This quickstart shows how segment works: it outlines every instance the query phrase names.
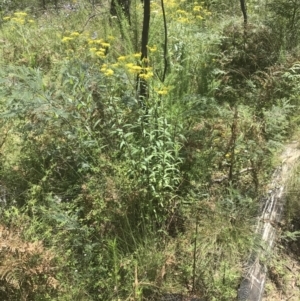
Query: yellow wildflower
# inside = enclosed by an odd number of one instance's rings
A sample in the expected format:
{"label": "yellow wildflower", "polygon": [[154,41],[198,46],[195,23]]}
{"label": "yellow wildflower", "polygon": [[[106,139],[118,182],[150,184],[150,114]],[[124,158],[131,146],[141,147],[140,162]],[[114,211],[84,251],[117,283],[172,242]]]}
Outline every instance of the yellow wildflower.
{"label": "yellow wildflower", "polygon": [[93,47],[88,50],[91,52],[96,52],[97,50],[97,48],[95,47]]}
{"label": "yellow wildflower", "polygon": [[110,34],[107,38],[108,40],[112,41],[116,38],[114,37],[111,35]]}
{"label": "yellow wildflower", "polygon": [[103,64],[100,70],[101,72],[105,73],[108,69],[108,65],[107,64]]}
{"label": "yellow wildflower", "polygon": [[15,18],[15,17],[11,19],[12,21],[22,25],[25,23],[25,20],[21,18]]}
{"label": "yellow wildflower", "polygon": [[10,20],[10,17],[8,16],[4,17],[3,18],[4,21]]}
{"label": "yellow wildflower", "polygon": [[155,44],[153,47],[147,46],[147,48],[148,48],[150,52],[154,52],[157,51],[157,47]]}
{"label": "yellow wildflower", "polygon": [[183,10],[180,9],[176,11],[176,13],[181,14],[187,14],[187,12]]}
{"label": "yellow wildflower", "polygon": [[29,23],[33,23],[36,22],[32,19],[28,20]]}
{"label": "yellow wildflower", "polygon": [[100,51],[95,52],[95,53],[97,56],[102,58],[105,57],[105,53],[104,52],[100,50]]}
{"label": "yellow wildflower", "polygon": [[142,60],[143,63],[148,64],[150,62],[149,58],[144,57]]}
{"label": "yellow wildflower", "polygon": [[112,69],[108,69],[103,73],[107,76],[111,76],[115,73],[114,72]]}
{"label": "yellow wildflower", "polygon": [[170,90],[171,87],[165,86],[161,88],[159,89],[161,90],[156,90],[156,92],[160,95],[167,95]]}
{"label": "yellow wildflower", "polygon": [[27,13],[25,12],[15,12],[14,15],[18,17],[23,17],[27,16]]}
{"label": "yellow wildflower", "polygon": [[102,41],[101,46],[106,48],[110,47],[110,44],[108,43],[103,42]]}
{"label": "yellow wildflower", "polygon": [[79,32],[73,32],[69,35],[72,37],[78,37],[80,35]]}
{"label": "yellow wildflower", "polygon": [[69,42],[70,41],[74,39],[70,37],[63,37],[62,40],[63,43]]}
{"label": "yellow wildflower", "polygon": [[189,19],[187,18],[180,17],[179,19],[178,17],[178,22],[183,23],[187,23],[185,24],[189,23]]}
{"label": "yellow wildflower", "polygon": [[133,63],[127,63],[126,66],[129,70],[130,69],[134,66]]}
{"label": "yellow wildflower", "polygon": [[130,67],[130,71],[134,73],[138,73],[141,72],[142,68],[143,67],[136,65],[134,65]]}
{"label": "yellow wildflower", "polygon": [[148,72],[147,75],[148,78],[150,78],[154,76],[153,72]]}
{"label": "yellow wildflower", "polygon": [[143,73],[139,74],[139,77],[142,79],[147,80],[153,77],[153,72],[146,72],[148,73]]}
{"label": "yellow wildflower", "polygon": [[196,12],[200,12],[202,8],[202,6],[196,5],[195,7],[194,5],[193,11]]}
{"label": "yellow wildflower", "polygon": [[94,44],[102,44],[103,43],[103,39],[95,39],[97,40],[92,40]]}
{"label": "yellow wildflower", "polygon": [[156,92],[160,95],[164,95],[168,94],[168,91],[164,89],[163,90],[159,90]]}
{"label": "yellow wildflower", "polygon": [[121,56],[116,59],[119,61],[125,61],[126,60],[126,56]]}
{"label": "yellow wildflower", "polygon": [[136,58],[140,58],[141,57],[141,53],[140,52],[138,53],[133,54],[134,57]]}

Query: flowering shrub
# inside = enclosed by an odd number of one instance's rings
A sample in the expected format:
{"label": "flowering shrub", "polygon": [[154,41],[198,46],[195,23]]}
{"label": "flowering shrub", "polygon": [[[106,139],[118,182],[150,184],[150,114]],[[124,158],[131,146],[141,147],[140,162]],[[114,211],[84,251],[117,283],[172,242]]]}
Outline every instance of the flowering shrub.
{"label": "flowering shrub", "polygon": [[3,20],[7,22],[10,22],[16,25],[23,25],[27,23],[34,23],[34,20],[28,16],[29,15],[25,12],[16,12],[11,15],[12,16],[7,16],[3,17]]}
{"label": "flowering shrub", "polygon": [[[211,15],[211,12],[206,9],[203,2],[194,1],[193,4],[186,0],[179,1],[173,0],[165,0],[164,3],[165,3],[166,13],[170,21],[177,22],[185,24],[196,24],[200,21],[203,21]],[[160,6],[160,2],[154,1],[151,5],[153,14],[158,14],[158,15],[162,14]]]}

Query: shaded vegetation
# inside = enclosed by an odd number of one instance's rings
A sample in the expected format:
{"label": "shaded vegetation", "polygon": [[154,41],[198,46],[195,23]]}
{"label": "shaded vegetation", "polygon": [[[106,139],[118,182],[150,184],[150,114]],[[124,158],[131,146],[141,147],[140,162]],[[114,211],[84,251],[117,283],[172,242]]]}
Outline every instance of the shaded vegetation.
{"label": "shaded vegetation", "polygon": [[[282,144],[299,125],[299,85],[300,68],[298,50],[298,3],[291,1],[247,1],[248,22],[244,22],[239,1],[187,1],[164,0],[166,21],[164,25],[161,1],[128,1],[125,13],[117,3],[112,17],[109,1],[68,1],[6,0],[0,6],[0,93],[1,121],[0,146],[1,233],[0,296],[4,300],[157,300],[166,293],[216,300],[234,300],[243,271],[243,264],[252,249],[256,247],[253,227],[260,200],[273,167],[273,160]],[[142,28],[145,9],[150,2],[149,36],[143,36]]]}

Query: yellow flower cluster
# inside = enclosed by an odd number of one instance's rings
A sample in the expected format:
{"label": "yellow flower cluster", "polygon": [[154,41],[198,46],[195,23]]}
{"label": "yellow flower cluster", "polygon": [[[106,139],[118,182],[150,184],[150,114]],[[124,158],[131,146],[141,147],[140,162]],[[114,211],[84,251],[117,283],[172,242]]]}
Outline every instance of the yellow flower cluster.
{"label": "yellow flower cluster", "polygon": [[120,62],[122,62],[126,61],[127,57],[125,56],[120,56],[116,59]]}
{"label": "yellow flower cluster", "polygon": [[[92,58],[100,58],[102,59],[106,57],[109,46],[110,48],[110,43],[107,42],[102,39],[91,39],[87,33],[82,33],[82,34],[77,31],[74,31],[65,36],[62,37],[61,42],[66,45],[67,49],[66,48],[66,52],[73,48],[74,49],[83,51],[85,54],[89,54]],[[108,37],[109,41],[115,39],[111,36]],[[76,56],[79,56],[83,54],[78,52]],[[72,42],[76,41],[76,45]]]}
{"label": "yellow flower cluster", "polygon": [[24,25],[26,23],[34,23],[34,20],[28,18],[28,14],[25,12],[16,12],[11,16],[7,16],[3,17],[3,21],[10,21],[16,24],[20,25]]}
{"label": "yellow flower cluster", "polygon": [[211,15],[211,12],[210,12],[205,8],[201,5],[195,5],[193,8],[193,12],[196,14],[200,14],[201,12],[202,16],[202,20],[205,16],[207,16]]}
{"label": "yellow flower cluster", "polygon": [[128,63],[125,65],[129,72],[133,74],[139,74],[141,72],[143,68],[142,67],[138,65],[134,65],[133,63]]}
{"label": "yellow flower cluster", "polygon": [[26,17],[27,15],[27,13],[25,12],[15,12],[14,15],[18,17]]}
{"label": "yellow flower cluster", "polygon": [[[101,73],[108,77],[111,77],[118,73],[126,74],[130,80],[135,80],[138,75],[140,79],[149,80],[154,76],[152,69],[149,65],[149,58],[141,60],[141,52],[134,53],[117,57],[115,62],[110,60],[111,56],[108,56],[108,52],[109,48],[112,48],[111,44],[115,39],[112,35],[105,38],[107,39],[97,38],[91,38],[91,34],[85,32],[81,33],[74,31],[66,34],[65,36],[61,37],[61,41],[65,46],[66,59],[73,57],[80,57],[85,56],[93,59],[97,59],[96,64],[99,64]],[[157,51],[157,45],[147,45],[150,54]],[[109,53],[114,54],[114,51],[110,51]],[[95,32],[92,36],[96,36]]]}
{"label": "yellow flower cluster", "polygon": [[126,56],[124,55],[119,56],[117,59],[119,63],[128,62],[129,62],[135,59],[139,59],[141,57],[141,53],[139,52],[140,53],[136,53],[129,55]]}
{"label": "yellow flower cluster", "polygon": [[107,64],[103,64],[100,70],[103,74],[104,72],[104,75],[108,77],[113,75],[114,73],[114,71],[110,68],[109,67]]}
{"label": "yellow flower cluster", "polygon": [[80,36],[80,33],[76,31],[74,32],[73,32],[69,35],[72,37],[76,37]]}
{"label": "yellow flower cluster", "polygon": [[63,36],[61,41],[64,43],[67,43],[72,41],[78,38],[79,36],[80,38],[80,33],[76,31],[75,32],[71,32],[68,36]]}
{"label": "yellow flower cluster", "polygon": [[73,40],[74,40],[74,38],[65,36],[65,37],[62,38],[62,42],[65,43],[69,42]]}
{"label": "yellow flower cluster", "polygon": [[164,86],[159,89],[157,89],[155,90],[157,94],[163,96],[163,95],[167,95],[171,89],[171,87],[169,86]]}
{"label": "yellow flower cluster", "polygon": [[[101,66],[100,70],[104,75],[109,77],[120,71],[127,74],[129,78],[135,79],[136,78],[131,76],[133,75],[138,76],[142,79],[147,80],[152,79],[153,75],[152,67],[144,66],[143,67],[143,62],[140,61],[141,55],[141,53],[132,53],[134,54],[126,55],[122,55],[118,57],[116,62],[114,63],[108,64],[106,63]],[[94,47],[89,49],[91,50],[89,51],[95,52],[96,48]]]}
{"label": "yellow flower cluster", "polygon": [[[204,2],[194,1],[195,2],[184,0],[165,0],[165,7],[166,13],[169,19],[174,21],[178,23],[189,24],[197,24],[198,20],[203,20],[212,14],[205,7]],[[152,5],[152,12],[156,14],[162,14],[162,10],[158,1],[153,1],[151,5]]]}
{"label": "yellow flower cluster", "polygon": [[88,39],[88,44],[91,45],[101,45],[102,47],[106,47],[106,48],[110,47],[110,44],[106,42],[102,39]]}
{"label": "yellow flower cluster", "polygon": [[136,59],[140,60],[141,54],[142,53],[133,53],[135,54],[124,56],[120,56],[116,59],[118,60],[117,66],[121,66],[122,67],[130,74],[138,74],[141,79],[148,80],[153,77],[153,72],[151,67],[143,66],[141,66],[141,64],[136,62]]}
{"label": "yellow flower cluster", "polygon": [[180,3],[180,1],[176,0],[165,0],[165,7],[173,8],[178,6]]}
{"label": "yellow flower cluster", "polygon": [[[87,41],[89,46],[93,46],[89,49],[93,57],[94,56],[95,56],[99,58],[104,58],[106,55],[107,51],[110,46],[110,43],[105,42],[103,39],[88,39]],[[111,35],[108,39],[113,40],[113,38]]]}
{"label": "yellow flower cluster", "polygon": [[146,67],[144,72],[139,74],[139,76],[141,79],[148,80],[152,78],[153,76],[153,72],[150,70],[152,70],[150,67],[148,71]]}
{"label": "yellow flower cluster", "polygon": [[196,12],[200,12],[202,10],[202,6],[200,5],[196,5],[193,7],[193,11]]}
{"label": "yellow flower cluster", "polygon": [[157,50],[157,46],[155,45],[152,47],[151,48],[148,44],[147,46],[148,50],[151,52],[156,52]]}
{"label": "yellow flower cluster", "polygon": [[101,58],[104,58],[106,55],[106,50],[105,48],[101,48],[97,49],[96,47],[92,47],[89,49],[93,57],[94,56]]}

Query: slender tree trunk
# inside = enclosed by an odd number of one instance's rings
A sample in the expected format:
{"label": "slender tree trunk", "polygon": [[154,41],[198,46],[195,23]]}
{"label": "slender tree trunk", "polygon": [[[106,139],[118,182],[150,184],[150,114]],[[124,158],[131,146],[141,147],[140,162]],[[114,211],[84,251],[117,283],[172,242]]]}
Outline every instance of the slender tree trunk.
{"label": "slender tree trunk", "polygon": [[164,32],[164,68],[162,77],[161,79],[164,83],[167,72],[168,66],[168,57],[167,59],[168,53],[168,35],[167,26],[166,15],[165,11],[164,0],[161,0],[161,5],[163,14]]}
{"label": "slender tree trunk", "polygon": [[42,7],[43,8],[41,9],[46,10],[46,5],[45,0],[43,0],[41,1]]}
{"label": "slender tree trunk", "polygon": [[248,21],[247,11],[246,4],[246,0],[240,0],[241,8],[243,14],[244,20],[244,24],[246,25]]}
{"label": "slender tree trunk", "polygon": [[[147,68],[148,60],[148,47],[147,49],[149,36],[150,20],[150,0],[144,0],[144,4],[143,23],[142,35],[141,48],[141,61],[143,62],[143,66]],[[144,100],[148,97],[148,87],[147,82],[145,79],[141,78],[138,76],[137,81],[138,79],[137,86],[138,91],[138,96],[142,104],[144,104]]]}

